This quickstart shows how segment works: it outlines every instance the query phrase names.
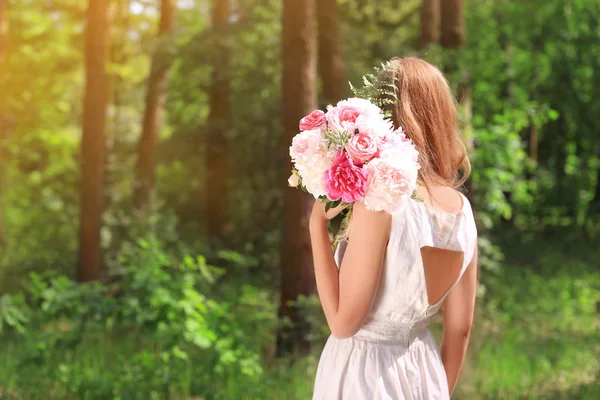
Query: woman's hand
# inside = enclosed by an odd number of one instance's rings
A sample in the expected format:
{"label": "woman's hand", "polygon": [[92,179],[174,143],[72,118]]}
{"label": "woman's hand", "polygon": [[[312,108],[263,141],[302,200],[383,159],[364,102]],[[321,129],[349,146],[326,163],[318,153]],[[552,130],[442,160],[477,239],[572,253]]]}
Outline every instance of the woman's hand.
{"label": "woman's hand", "polygon": [[343,204],[337,207],[329,209],[329,211],[325,212],[326,205],[320,199],[316,199],[312,209],[311,220],[312,223],[324,223],[336,217],[342,211],[347,208],[350,204]]}

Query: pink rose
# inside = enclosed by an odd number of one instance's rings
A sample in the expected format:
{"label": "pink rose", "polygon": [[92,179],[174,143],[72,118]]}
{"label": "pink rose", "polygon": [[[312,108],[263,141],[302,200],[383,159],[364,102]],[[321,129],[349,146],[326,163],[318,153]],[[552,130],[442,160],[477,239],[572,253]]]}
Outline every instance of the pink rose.
{"label": "pink rose", "polygon": [[354,165],[350,160],[347,154],[343,152],[339,152],[331,166],[323,175],[327,196],[330,200],[335,201],[342,199],[343,202],[350,203],[362,200],[365,196],[367,180],[366,170],[362,167]]}
{"label": "pink rose", "polygon": [[304,131],[307,130],[312,130],[317,129],[324,125],[326,121],[325,113],[320,110],[314,110],[308,115],[301,119],[299,125],[300,130]]}
{"label": "pink rose", "polygon": [[353,161],[361,163],[367,161],[371,159],[376,155],[378,151],[378,147],[376,141],[370,136],[366,134],[362,133],[358,133],[350,138],[345,147],[346,150],[353,160]]}

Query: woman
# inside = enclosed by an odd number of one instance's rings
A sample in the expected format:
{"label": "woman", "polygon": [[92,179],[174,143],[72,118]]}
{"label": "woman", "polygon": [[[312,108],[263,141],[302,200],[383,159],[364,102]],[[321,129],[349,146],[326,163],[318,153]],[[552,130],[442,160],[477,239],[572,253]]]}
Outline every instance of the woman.
{"label": "woman", "polygon": [[[437,68],[419,58],[392,59],[398,99],[392,111],[396,127],[401,126],[420,152],[419,200],[410,199],[407,207],[398,215],[370,211],[361,203],[355,203],[346,239],[333,254],[328,236],[327,221],[339,213],[340,209],[325,211],[324,205],[317,199],[311,215],[310,230],[318,292],[331,333],[320,360],[315,383],[313,399],[395,399],[411,399],[428,400],[449,399],[455,387],[465,355],[473,319],[477,280],[477,233],[472,211],[467,198],[455,190],[468,177],[470,166],[458,129],[457,109],[447,81]],[[443,309],[443,337],[440,350],[427,327],[432,316]]]}

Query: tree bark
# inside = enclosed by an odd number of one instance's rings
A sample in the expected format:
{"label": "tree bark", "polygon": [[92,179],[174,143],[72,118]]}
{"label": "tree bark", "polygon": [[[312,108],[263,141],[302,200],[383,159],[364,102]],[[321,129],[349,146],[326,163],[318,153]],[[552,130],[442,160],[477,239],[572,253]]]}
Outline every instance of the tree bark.
{"label": "tree bark", "polygon": [[441,22],[441,45],[445,48],[456,49],[463,45],[465,40],[465,22],[463,0],[440,0]]}
{"label": "tree bark", "polygon": [[100,279],[101,275],[101,238],[100,234],[102,222],[104,178],[105,162],[105,129],[108,98],[108,81],[105,67],[108,39],[108,29],[107,14],[108,0],[90,0],[86,18],[85,45],[85,57],[86,77],[85,92],[83,108],[83,128],[81,146],[81,207],[79,241],[79,252],[77,274],[79,281],[84,282]]}
{"label": "tree bark", "polygon": [[[4,141],[6,137],[6,116],[3,110],[4,108],[0,101],[0,128],[0,249],[4,248],[3,219],[4,208],[2,206],[4,184],[3,180],[4,174],[4,164],[3,151]],[[2,82],[4,75],[4,70],[7,52],[7,47],[8,23],[6,13],[7,0],[0,0],[0,87],[2,86]]]}
{"label": "tree bark", "polygon": [[[530,116],[529,137],[529,152],[530,158],[534,163],[536,169],[537,169],[539,146],[539,141],[538,128],[535,123],[533,116]],[[511,103],[514,97],[514,90],[513,90],[515,74],[513,65],[514,61],[512,46],[507,46],[508,54],[508,59],[509,67],[508,74],[510,85],[509,92]],[[538,96],[537,89],[539,81],[539,64],[535,63],[533,67],[532,86],[531,99],[536,100]],[[538,34],[534,36],[532,43],[532,56],[536,60],[543,45],[543,38]],[[542,18],[539,12],[535,14],[535,19],[538,24],[542,24]],[[531,178],[532,180],[536,174],[532,174]]]}
{"label": "tree bark", "polygon": [[423,0],[421,8],[420,19],[420,26],[421,30],[420,41],[420,48],[423,49],[429,45],[438,42],[440,34],[440,0]]}
{"label": "tree bark", "polygon": [[318,23],[318,57],[319,69],[323,90],[323,97],[326,104],[334,104],[341,99],[345,98],[347,85],[345,79],[345,75],[340,33],[340,20],[337,0],[316,0],[317,7]]}
{"label": "tree bark", "polygon": [[[598,167],[597,168],[597,174],[596,183],[595,194],[593,199],[591,203],[595,210],[599,210],[597,211],[600,212],[600,166]],[[600,150],[597,156],[600,157]]]}
{"label": "tree bark", "polygon": [[[308,352],[310,348],[306,336],[308,326],[291,303],[300,295],[309,295],[314,293],[315,285],[309,232],[308,227],[309,215],[314,199],[309,195],[296,189],[285,187],[284,192],[283,229],[280,263],[280,316],[289,319],[293,326],[281,329],[278,335],[278,355],[291,354],[302,354]],[[316,107],[316,79],[317,47],[314,22],[314,0],[284,0],[282,52],[283,56],[282,96],[283,104],[283,138],[282,149],[287,155],[293,136],[298,133],[298,124],[300,119]],[[291,171],[292,165],[289,157],[285,157],[284,171],[286,179]]]}
{"label": "tree bark", "polygon": [[136,207],[141,207],[149,202],[155,181],[155,162],[156,146],[159,139],[164,100],[167,83],[167,75],[170,64],[164,53],[164,44],[174,27],[174,0],[161,0],[161,13],[158,36],[159,45],[153,57],[146,95],[146,103],[142,126],[142,133],[138,151],[138,159],[136,169],[137,175],[134,190],[134,203]]}
{"label": "tree bark", "polygon": [[[463,0],[440,0],[441,22],[440,21],[441,31],[440,42],[443,48],[456,50],[463,46],[466,38],[465,17],[464,13]],[[471,151],[473,147],[472,126],[472,99],[470,81],[469,75],[467,70],[463,69],[460,73],[457,97],[462,109],[460,128],[468,151]],[[459,66],[457,62],[457,57],[452,57],[453,61],[445,65],[444,69],[447,75],[456,74],[459,70]],[[465,183],[465,188],[469,199],[474,207],[475,203],[473,183],[471,176]]]}
{"label": "tree bark", "polygon": [[230,93],[229,74],[230,52],[229,45],[230,5],[228,0],[212,0],[212,21],[217,44],[213,61],[213,68],[210,92],[210,113],[208,119],[208,132],[207,132],[205,165],[207,173],[207,227],[209,235],[219,237],[225,232],[229,217],[229,171],[228,136],[230,111]]}
{"label": "tree bark", "polygon": [[537,165],[538,157],[538,131],[536,126],[534,122],[532,121],[529,127],[529,147],[530,159],[536,163]]}
{"label": "tree bark", "polygon": [[8,24],[6,16],[6,12],[7,0],[0,0],[0,68],[4,67],[4,63],[6,56],[7,38],[8,30]]}
{"label": "tree bark", "polygon": [[[124,79],[118,71],[118,67],[125,65],[127,61],[127,44],[130,39],[127,35],[130,24],[130,12],[131,0],[116,0],[114,6],[114,15],[109,15],[111,30],[109,38],[110,43],[108,57],[108,63],[116,67],[112,75],[109,75],[110,85],[110,95],[108,99],[110,117],[107,121],[106,133],[105,170],[105,197],[104,210],[111,210],[115,202],[118,183],[118,171],[124,164],[118,155],[119,144],[128,129],[122,118],[125,104],[125,94],[127,90]],[[119,243],[119,236],[113,235],[118,232],[113,228],[110,242]],[[124,230],[124,225],[120,224],[118,230]]]}

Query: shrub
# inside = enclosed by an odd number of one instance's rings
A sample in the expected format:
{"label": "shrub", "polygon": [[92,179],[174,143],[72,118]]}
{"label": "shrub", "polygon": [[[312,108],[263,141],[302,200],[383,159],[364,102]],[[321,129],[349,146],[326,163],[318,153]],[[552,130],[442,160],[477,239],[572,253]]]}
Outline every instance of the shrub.
{"label": "shrub", "polygon": [[13,350],[0,361],[0,385],[32,398],[147,399],[182,398],[193,393],[211,398],[231,398],[232,394],[256,386],[263,373],[261,362],[261,351],[274,329],[276,316],[274,303],[269,301],[265,291],[250,285],[240,285],[241,290],[232,290],[215,282],[224,270],[207,264],[202,256],[180,255],[167,252],[158,240],[139,240],[124,245],[111,266],[108,282],[79,284],[67,277],[51,273],[32,273],[26,289],[21,293],[3,296],[0,301],[0,324],[3,339]]}

